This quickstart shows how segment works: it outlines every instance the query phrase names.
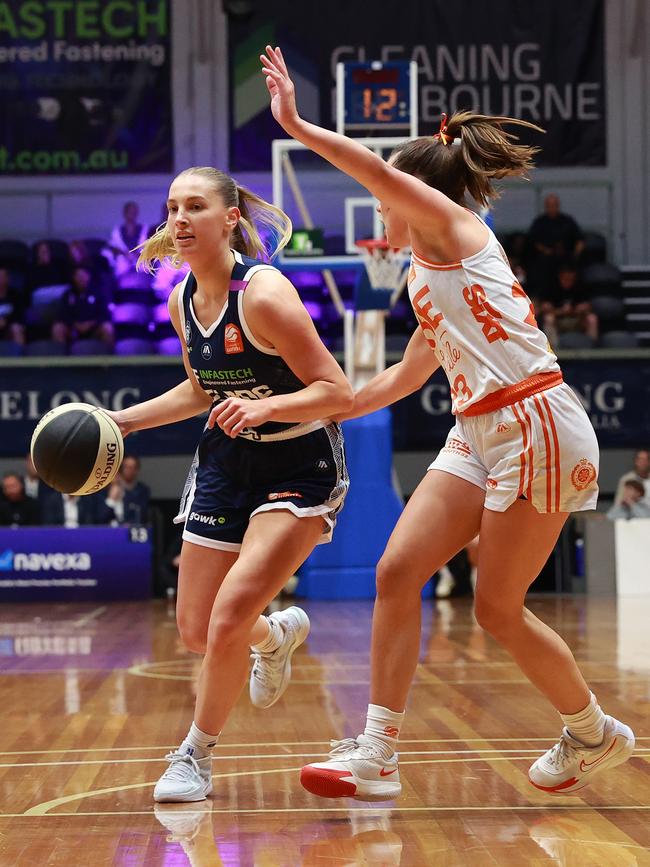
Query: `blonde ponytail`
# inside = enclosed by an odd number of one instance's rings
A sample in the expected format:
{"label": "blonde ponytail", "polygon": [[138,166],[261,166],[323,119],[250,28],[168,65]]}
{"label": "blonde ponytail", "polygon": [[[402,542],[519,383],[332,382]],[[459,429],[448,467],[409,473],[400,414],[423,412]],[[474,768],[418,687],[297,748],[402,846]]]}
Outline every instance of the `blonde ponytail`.
{"label": "blonde ponytail", "polygon": [[[253,257],[272,258],[287,244],[291,236],[292,228],[291,220],[284,212],[244,187],[238,186],[232,178],[214,167],[191,167],[180,173],[177,178],[187,175],[198,175],[209,180],[226,207],[238,207],[241,213],[241,217],[232,233],[231,240],[232,247],[243,254]],[[176,250],[165,222],[157,230],[152,236],[140,246],[140,254],[136,264],[151,274],[155,271],[155,262],[161,263],[166,259],[174,268],[181,268],[183,260]],[[261,227],[268,229],[273,237],[273,245],[265,244],[258,231]]]}

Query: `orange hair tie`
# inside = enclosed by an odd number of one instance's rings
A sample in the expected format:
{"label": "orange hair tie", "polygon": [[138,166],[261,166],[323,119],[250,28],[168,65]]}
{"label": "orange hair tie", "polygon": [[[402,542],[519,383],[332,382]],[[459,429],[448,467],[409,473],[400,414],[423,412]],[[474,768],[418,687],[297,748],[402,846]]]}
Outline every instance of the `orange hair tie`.
{"label": "orange hair tie", "polygon": [[442,112],[439,132],[434,135],[434,138],[442,140],[443,145],[447,146],[453,142],[454,139],[455,138],[447,134],[447,114]]}

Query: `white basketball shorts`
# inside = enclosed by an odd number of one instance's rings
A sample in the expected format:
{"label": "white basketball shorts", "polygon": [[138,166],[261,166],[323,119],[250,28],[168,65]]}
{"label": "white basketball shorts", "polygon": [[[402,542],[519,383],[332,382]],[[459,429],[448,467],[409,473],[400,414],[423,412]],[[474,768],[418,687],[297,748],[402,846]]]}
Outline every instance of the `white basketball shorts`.
{"label": "white basketball shorts", "polygon": [[458,416],[442,450],[428,469],[442,470],[467,480],[486,491],[485,508],[502,513],[518,498],[526,498],[539,513],[580,511],[595,509],[598,493],[599,450],[595,433],[582,404],[569,386],[563,383],[493,412],[471,417]]}

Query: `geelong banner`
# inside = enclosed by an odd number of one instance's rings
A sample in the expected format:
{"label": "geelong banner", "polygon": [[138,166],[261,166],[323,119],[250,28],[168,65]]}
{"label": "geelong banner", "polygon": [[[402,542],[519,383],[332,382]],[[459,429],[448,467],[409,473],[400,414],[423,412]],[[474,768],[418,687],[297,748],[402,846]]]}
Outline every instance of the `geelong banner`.
{"label": "geelong banner", "polygon": [[78,2],[35,2],[31,0],[8,0],[0,3],[0,175],[60,175],[169,172],[173,166],[172,121],[170,66],[169,0],[85,0]]}
{"label": "geelong banner", "polygon": [[270,115],[268,94],[259,70],[259,52],[266,43],[280,44],[295,82],[301,113],[309,120],[334,129],[334,87],[337,62],[411,60],[418,62],[420,133],[426,135],[437,131],[441,113],[467,109],[489,114],[512,116],[536,123],[546,130],[546,135],[521,133],[522,140],[541,146],[538,164],[549,166],[605,165],[606,159],[604,46],[604,0],[501,0],[490,3],[479,0],[386,0],[372,8],[360,0],[331,0],[315,26],[312,5],[264,0],[249,17],[229,20],[229,49],[231,92],[230,131],[230,163],[232,170],[257,170],[270,166],[270,140],[285,135]]}

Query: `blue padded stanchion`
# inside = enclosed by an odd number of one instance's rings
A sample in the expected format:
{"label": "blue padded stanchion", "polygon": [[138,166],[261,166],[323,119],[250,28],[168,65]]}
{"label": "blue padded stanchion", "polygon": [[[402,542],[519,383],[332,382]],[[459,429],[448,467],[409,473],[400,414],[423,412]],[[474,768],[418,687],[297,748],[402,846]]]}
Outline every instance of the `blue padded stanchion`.
{"label": "blue padded stanchion", "polygon": [[392,453],[391,418],[389,410],[384,409],[367,416],[345,422],[343,426],[347,462],[350,478],[350,489],[343,509],[339,516],[332,543],[317,547],[300,570],[296,594],[313,599],[375,598],[375,567],[384,550],[387,541],[402,511],[403,505],[392,484]]}

